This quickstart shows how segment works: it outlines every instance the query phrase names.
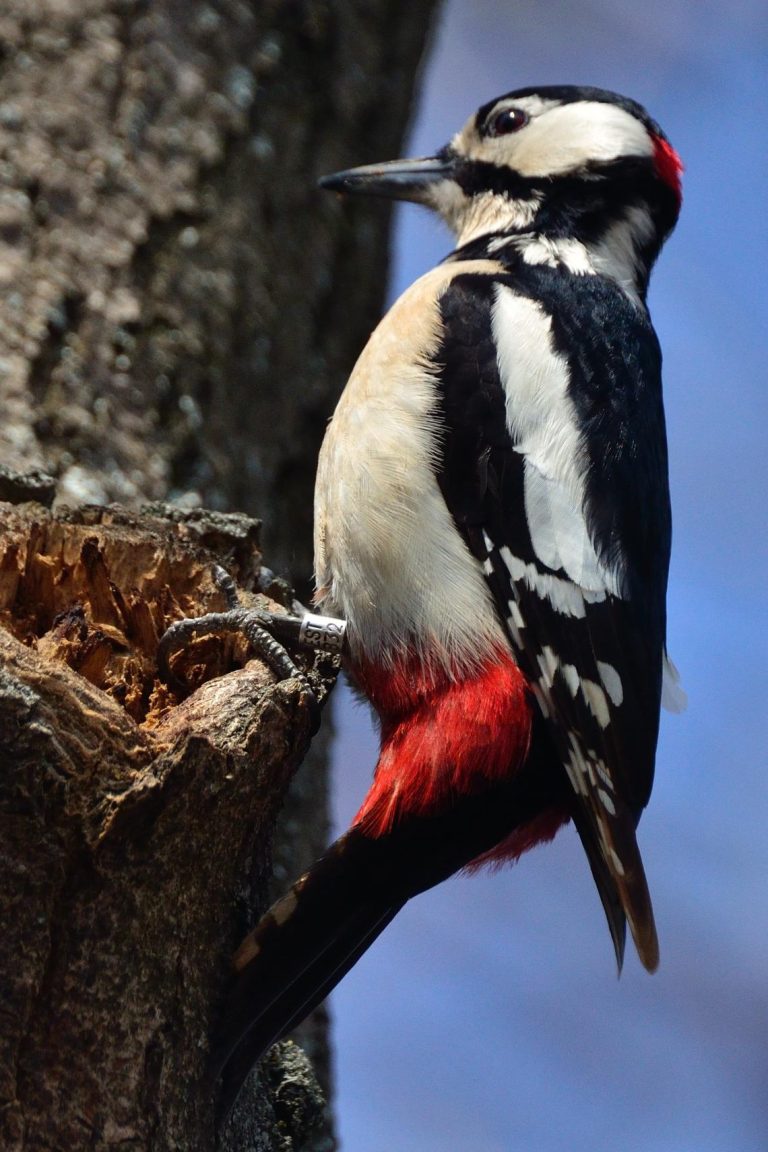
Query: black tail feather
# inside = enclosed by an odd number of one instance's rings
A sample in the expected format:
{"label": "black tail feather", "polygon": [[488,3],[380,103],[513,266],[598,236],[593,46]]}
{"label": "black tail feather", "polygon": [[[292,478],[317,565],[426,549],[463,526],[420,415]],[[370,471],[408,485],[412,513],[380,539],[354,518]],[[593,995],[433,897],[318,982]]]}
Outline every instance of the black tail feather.
{"label": "black tail feather", "polygon": [[214,1051],[214,1071],[218,1073],[248,1033],[256,1058],[288,1029],[288,1024],[301,1014],[306,1015],[322,997],[313,993],[333,986],[376,935],[375,926],[382,920],[382,929],[402,905],[376,876],[376,866],[382,855],[382,845],[353,829],[329,848],[325,855],[268,910],[240,947],[234,959],[236,974],[217,1033]]}
{"label": "black tail feather", "polygon": [[[217,1107],[218,1124],[225,1121],[250,1071],[272,1044],[283,1038],[321,1003],[391,921],[400,909],[398,905],[383,911],[378,917],[372,910],[363,909],[339,928],[339,934],[327,947],[309,959],[305,968],[290,985],[284,985],[279,994],[269,1003],[264,1002],[262,986],[255,993],[252,987],[253,977],[259,978],[258,967],[248,969],[248,979],[236,986],[236,999],[230,1003],[233,1011],[243,995],[249,1008],[253,1012],[254,996],[258,995],[261,1008],[256,1018],[251,1020],[236,1047],[225,1056]],[[242,1028],[243,1021],[248,1019],[247,1011],[239,1010],[235,1028]]]}
{"label": "black tail feather", "polygon": [[615,881],[603,857],[597,836],[581,805],[573,804],[571,812],[572,817],[587,857],[595,884],[605,913],[615,952],[618,974],[622,972],[626,941],[626,916]]}
{"label": "black tail feather", "polygon": [[464,796],[448,811],[408,817],[377,839],[367,835],[355,825],[265,914],[235,955],[236,976],[213,1044],[212,1075],[221,1079],[218,1110],[220,1123],[226,1118],[249,1071],[267,1049],[308,1015],[328,994],[411,897],[439,883],[505,839],[517,827],[521,827],[549,808],[568,809],[572,795],[564,774],[552,756],[531,757],[515,778],[475,795]]}

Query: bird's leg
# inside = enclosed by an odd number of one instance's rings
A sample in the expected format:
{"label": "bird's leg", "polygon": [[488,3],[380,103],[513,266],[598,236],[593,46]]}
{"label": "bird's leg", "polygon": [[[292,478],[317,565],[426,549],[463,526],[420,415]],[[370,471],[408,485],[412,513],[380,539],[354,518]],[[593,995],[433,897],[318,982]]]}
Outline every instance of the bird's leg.
{"label": "bird's leg", "polygon": [[278,614],[260,608],[246,607],[240,604],[234,581],[220,565],[213,565],[214,582],[225,597],[228,605],[226,611],[209,613],[195,618],[184,618],[172,624],[160,639],[157,652],[158,669],[162,678],[172,686],[181,686],[169,665],[172,654],[200,635],[239,633],[245,637],[254,653],[263,659],[279,679],[296,678],[307,698],[315,721],[314,730],[319,726],[319,704],[308,678],[289,655],[285,645],[340,655],[343,649],[346,624],[344,620],[302,611],[302,615]]}

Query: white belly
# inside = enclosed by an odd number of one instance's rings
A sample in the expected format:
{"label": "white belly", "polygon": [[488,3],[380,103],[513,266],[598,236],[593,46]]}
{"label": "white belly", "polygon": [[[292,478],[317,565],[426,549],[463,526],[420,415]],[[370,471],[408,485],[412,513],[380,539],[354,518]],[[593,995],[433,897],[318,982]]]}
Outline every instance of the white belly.
{"label": "white belly", "polygon": [[457,270],[457,265],[440,266],[415,283],[390,310],[372,336],[355,367],[329,427],[320,455],[315,500],[315,558],[318,608],[348,619],[351,653],[381,659],[414,650],[454,671],[487,657],[491,649],[507,646],[482,571],[458,532],[440,492],[432,467],[438,452],[436,372],[432,359],[440,340],[439,292]]}

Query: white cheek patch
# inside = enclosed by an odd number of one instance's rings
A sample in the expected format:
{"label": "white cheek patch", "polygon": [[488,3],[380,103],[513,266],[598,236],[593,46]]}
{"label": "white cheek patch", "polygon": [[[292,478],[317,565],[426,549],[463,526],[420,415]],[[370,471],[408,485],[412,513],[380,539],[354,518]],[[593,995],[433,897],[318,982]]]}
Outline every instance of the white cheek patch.
{"label": "white cheek patch", "polygon": [[[472,115],[452,140],[451,147],[460,155],[482,160],[490,159],[489,150],[494,148],[501,151],[510,137],[489,138],[481,136],[476,125],[476,116]],[[559,106],[557,101],[547,99],[534,95],[497,101],[489,115],[495,115],[509,108],[517,108],[526,113],[532,120]]]}
{"label": "white cheek patch", "polygon": [[519,132],[493,140],[478,141],[473,150],[475,158],[508,165],[524,177],[538,177],[555,176],[582,169],[589,162],[605,163],[623,156],[653,157],[653,143],[645,127],[631,114],[618,106],[597,101],[585,101],[556,106],[536,116]]}

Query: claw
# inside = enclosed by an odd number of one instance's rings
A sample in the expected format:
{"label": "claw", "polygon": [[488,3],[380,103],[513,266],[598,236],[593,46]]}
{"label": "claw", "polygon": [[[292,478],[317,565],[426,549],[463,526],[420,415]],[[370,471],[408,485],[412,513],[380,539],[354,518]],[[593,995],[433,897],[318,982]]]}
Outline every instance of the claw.
{"label": "claw", "polygon": [[279,679],[297,679],[306,697],[313,719],[313,733],[319,728],[320,716],[319,702],[306,675],[297,666],[284,646],[284,641],[300,647],[340,654],[343,648],[346,621],[307,613],[301,617],[271,613],[262,609],[242,607],[239,603],[236,586],[230,575],[219,565],[214,565],[212,574],[215,584],[224,595],[228,606],[226,611],[208,613],[198,618],[185,618],[172,624],[161,637],[157,651],[157,665],[161,678],[177,691],[184,687],[170,667],[170,660],[173,653],[200,635],[239,633],[244,635],[254,653],[262,658]]}
{"label": "claw", "polygon": [[219,590],[224,594],[229,609],[235,609],[239,607],[239,600],[236,586],[234,581],[227,571],[219,564],[212,565],[212,575],[214,582]]}

